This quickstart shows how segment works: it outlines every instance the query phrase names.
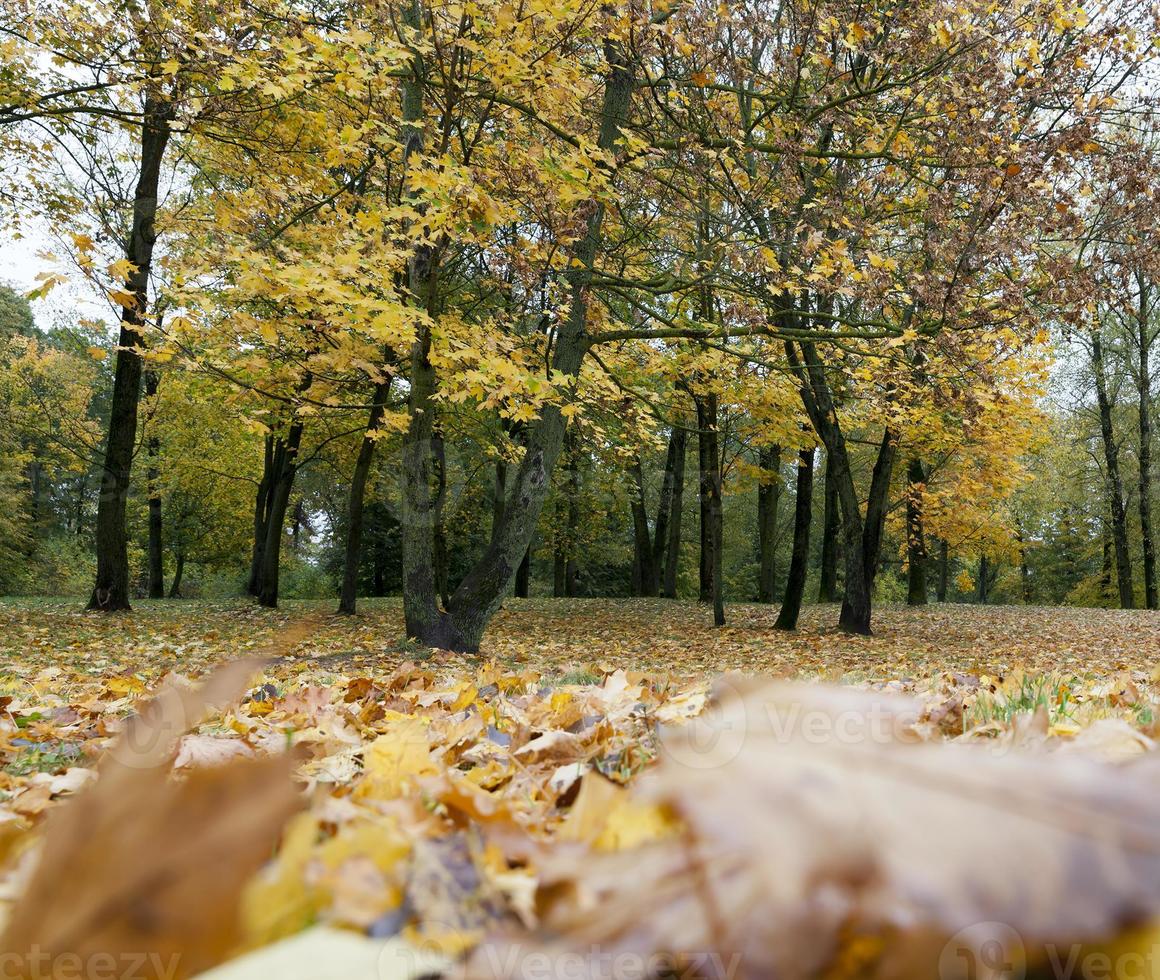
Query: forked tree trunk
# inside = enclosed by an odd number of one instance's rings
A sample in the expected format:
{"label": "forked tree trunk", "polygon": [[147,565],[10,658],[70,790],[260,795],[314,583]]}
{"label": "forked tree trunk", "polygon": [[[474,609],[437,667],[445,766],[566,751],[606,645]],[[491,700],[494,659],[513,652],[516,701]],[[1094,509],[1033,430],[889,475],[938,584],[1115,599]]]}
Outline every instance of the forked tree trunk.
{"label": "forked tree trunk", "polygon": [[872,591],[878,564],[892,472],[897,451],[897,437],[890,428],[884,429],[875,463],[864,517],[851,470],[847,443],[835,410],[832,393],[814,342],[804,341],[785,341],[787,357],[798,382],[803,404],[829,456],[828,473],[836,480],[842,512],[845,561],[845,588],[838,626],[845,632],[866,635],[871,634]]}
{"label": "forked tree trunk", "polygon": [[255,506],[255,538],[250,583],[250,590],[263,606],[274,608],[278,603],[280,555],[285,522],[297,469],[297,461],[303,433],[303,422],[296,420],[291,423],[286,437],[270,435],[266,438],[263,476],[257,492]]}
{"label": "forked tree trunk", "polygon": [[927,590],[927,563],[928,559],[923,522],[923,499],[926,477],[921,461],[913,456],[908,463],[906,509],[908,583],[908,606],[924,606],[928,603]]}
{"label": "forked tree trunk", "polygon": [[87,608],[108,611],[130,609],[127,519],[126,510],[136,438],[142,367],[139,349],[143,346],[150,271],[155,243],[160,173],[169,134],[170,106],[150,95],[146,98],[140,133],[140,172],[134,195],[131,232],[125,258],[133,265],[125,281],[125,290],[133,299],[123,306],[114,372],[114,379],[95,530],[96,580]]}
{"label": "forked tree trunk", "polygon": [[[411,355],[410,426],[404,443],[403,488],[404,613],[408,635],[433,646],[465,652],[477,652],[486,625],[498,609],[531,542],[541,510],[550,489],[551,475],[563,446],[566,420],[559,405],[547,405],[528,427],[525,452],[511,479],[503,520],[487,549],[449,598],[446,610],[439,610],[436,600],[433,549],[434,510],[430,480],[430,443],[434,413],[435,376],[430,361],[430,332],[421,328]],[[551,365],[553,376],[576,377],[587,349],[588,293],[601,238],[605,204],[592,201],[583,236],[574,244],[564,275],[569,294],[568,316],[558,327]],[[632,100],[633,78],[625,52],[619,41],[609,39],[604,46],[608,67],[602,103],[598,148],[613,151]],[[422,146],[422,55],[414,56],[412,76],[404,83],[404,143],[409,154]],[[434,256],[421,245],[412,254],[409,273],[411,293],[422,307],[435,312]],[[417,2],[407,7],[406,18],[411,27],[419,27],[420,8]]]}
{"label": "forked tree trunk", "polygon": [[1095,378],[1101,433],[1106,469],[1106,484],[1112,518],[1112,531],[1120,606],[1125,609],[1134,608],[1134,599],[1125,502],[1119,460],[1119,451],[1113,428],[1112,411],[1105,375],[1101,333],[1097,329],[1092,335],[1092,367]]}
{"label": "forked tree trunk", "polygon": [[260,605],[270,608],[277,608],[279,593],[280,556],[286,517],[297,471],[297,462],[303,431],[303,423],[295,421],[290,427],[287,437],[275,451],[276,469],[268,500],[267,515],[259,578],[258,599]]}
{"label": "forked tree trunk", "polygon": [[823,530],[821,547],[818,602],[829,603],[838,601],[838,559],[840,524],[840,518],[837,480],[830,478],[830,460],[827,452],[825,475],[823,516]]}
{"label": "forked tree trunk", "polygon": [[814,447],[808,447],[799,451],[797,470],[793,547],[784,596],[775,625],[776,629],[791,631],[796,629],[806,585],[812,512],[812,497],[814,458]]}
{"label": "forked tree trunk", "polygon": [[759,466],[763,472],[758,487],[758,548],[759,552],[758,569],[758,601],[764,603],[775,602],[776,582],[777,523],[782,486],[780,469],[781,465],[781,446],[761,447],[759,454]]}
{"label": "forked tree trunk", "polygon": [[391,382],[390,378],[376,384],[372,396],[372,403],[368,418],[366,433],[362,440],[352,476],[348,502],[347,531],[344,554],[344,570],[338,610],[340,614],[352,615],[356,612],[358,575],[362,548],[363,516],[366,484],[369,475],[377,441],[377,430],[383,416]]}

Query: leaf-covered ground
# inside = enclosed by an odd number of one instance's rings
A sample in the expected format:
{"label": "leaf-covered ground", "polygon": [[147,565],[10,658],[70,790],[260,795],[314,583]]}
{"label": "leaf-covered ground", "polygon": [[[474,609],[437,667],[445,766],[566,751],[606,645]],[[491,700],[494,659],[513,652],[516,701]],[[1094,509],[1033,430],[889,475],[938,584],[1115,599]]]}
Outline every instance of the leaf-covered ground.
{"label": "leaf-covered ground", "polygon": [[[402,642],[398,602],[368,601],[357,618],[339,618],[320,604],[291,602],[275,613],[243,603],[141,602],[132,617],[87,615],[65,600],[0,604],[0,854],[6,862],[0,893],[9,910],[55,891],[33,881],[47,815],[81,790],[118,736],[133,752],[143,730],[164,741],[162,755],[188,793],[198,792],[198,773],[292,752],[302,812],[275,828],[278,855],[248,882],[223,949],[259,948],[320,923],[364,936],[418,938],[450,957],[470,951],[499,927],[533,930],[553,914],[544,901],[563,853],[579,869],[587,858],[681,837],[702,818],[672,802],[635,792],[644,772],[700,770],[695,739],[667,753],[657,733],[701,720],[713,683],[728,690],[751,684],[723,671],[831,682],[914,699],[903,721],[905,739],[931,745],[954,741],[1091,759],[1106,767],[1152,755],[1160,709],[1160,616],[1144,612],[961,606],[881,609],[873,638],[849,638],[832,630],[835,607],[807,607],[802,630],[789,636],[772,630],[775,608],[731,605],[729,627],[716,631],[698,604],[640,600],[510,600],[498,617],[478,658],[455,656]],[[157,689],[189,700],[196,682],[220,664],[253,655],[269,658],[263,674],[244,674],[226,705],[153,731],[143,700]],[[196,838],[170,810],[155,827],[144,802],[135,834]],[[117,827],[89,790],[86,824]],[[118,875],[108,868],[90,883],[94,908],[112,900],[100,890]],[[101,866],[76,838],[55,846],[80,849],[68,867]],[[53,922],[52,908],[35,908],[31,922]],[[252,825],[231,834],[244,852]],[[271,842],[253,838],[263,861]],[[71,906],[84,905],[86,891],[79,886]],[[106,772],[97,787],[117,785]]]}

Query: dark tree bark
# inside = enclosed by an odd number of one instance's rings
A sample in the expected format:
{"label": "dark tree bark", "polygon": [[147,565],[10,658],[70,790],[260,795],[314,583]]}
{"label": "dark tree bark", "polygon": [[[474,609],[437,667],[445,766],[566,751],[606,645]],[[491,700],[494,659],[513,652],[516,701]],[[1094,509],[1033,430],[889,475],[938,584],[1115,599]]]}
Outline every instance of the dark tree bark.
{"label": "dark tree bark", "polygon": [[514,595],[518,598],[528,598],[530,591],[530,575],[532,555],[532,549],[529,545],[517,570],[514,585]]}
{"label": "dark tree bark", "polygon": [[1112,417],[1112,407],[1108,392],[1105,374],[1101,333],[1097,329],[1092,336],[1092,367],[1095,378],[1101,433],[1106,469],[1106,483],[1112,518],[1112,530],[1120,605],[1122,609],[1134,608],[1134,597],[1123,484],[1119,462],[1119,449],[1115,439]]}
{"label": "dark tree bark", "polygon": [[577,568],[574,556],[579,526],[579,478],[574,441],[570,436],[565,438],[565,477],[562,489],[556,500],[556,527],[553,545],[553,596],[558,597],[571,597],[576,595],[577,585]]}
{"label": "dark tree bark", "polygon": [[383,416],[391,382],[389,378],[376,384],[372,394],[372,403],[367,422],[367,431],[362,440],[352,476],[348,502],[347,532],[345,545],[343,578],[337,613],[351,615],[356,612],[358,575],[362,546],[363,518],[366,484],[370,471],[377,440],[372,433],[376,433]]}
{"label": "dark tree bark", "polygon": [[432,443],[432,457],[435,475],[434,520],[433,527],[433,554],[436,588],[444,609],[448,608],[450,603],[449,560],[444,520],[444,507],[446,499],[446,466],[445,445],[441,428],[436,427]]}
{"label": "dark tree bark", "polygon": [[[148,594],[150,598],[159,599],[164,597],[163,529],[162,499],[159,487],[160,474],[159,469],[160,442],[156,435],[149,435],[146,446],[148,458],[147,476],[148,498]],[[145,388],[147,397],[154,398],[158,390],[160,378],[156,371],[146,370],[145,375]]]}
{"label": "dark tree bark", "polygon": [[139,351],[144,342],[149,278],[156,236],[155,224],[158,205],[160,171],[170,132],[171,107],[150,94],[146,98],[140,134],[140,172],[134,195],[131,232],[125,256],[133,266],[125,281],[125,289],[133,301],[122,307],[121,322],[95,532],[97,566],[95,585],[87,608],[107,611],[130,610],[127,524],[126,510],[136,438],[142,367]]}
{"label": "dark tree bark", "polygon": [[256,491],[253,521],[253,534],[250,573],[247,586],[248,594],[257,598],[261,591],[262,558],[269,518],[269,508],[272,487],[275,477],[275,452],[278,439],[271,433],[264,437],[264,454],[262,474]]}
{"label": "dark tree bark", "polygon": [[274,457],[274,472],[269,490],[259,572],[257,597],[260,605],[270,608],[277,608],[279,589],[280,556],[286,516],[298,467],[298,457],[304,425],[298,420],[291,423],[288,433],[284,440],[280,437],[275,440]]}
{"label": "dark tree bark", "polygon": [[695,397],[698,426],[699,499],[701,520],[700,535],[701,550],[700,561],[700,601],[713,603],[715,625],[725,625],[722,588],[722,556],[723,536],[721,491],[722,487],[720,451],[717,410],[718,400],[715,392]]}
{"label": "dark tree bark", "polygon": [[782,446],[772,446],[759,449],[759,466],[763,472],[758,488],[758,504],[757,508],[759,560],[758,565],[758,601],[764,603],[775,602],[776,584],[777,521],[782,486],[780,469]]}
{"label": "dark tree bark", "polygon": [[1137,316],[1137,358],[1136,375],[1138,406],[1139,470],[1138,479],[1139,499],[1138,504],[1141,534],[1145,596],[1145,608],[1152,610],[1160,608],[1156,575],[1156,558],[1151,506],[1152,490],[1151,472],[1152,448],[1150,348],[1153,341],[1149,312],[1151,285],[1143,276],[1138,275],[1139,301]]}
{"label": "dark tree bark", "polygon": [[712,480],[713,463],[709,447],[709,437],[706,431],[705,408],[701,399],[695,398],[698,432],[698,497],[699,519],[699,601],[705,603],[711,602],[713,598],[712,563],[712,524],[709,488]]}
{"label": "dark tree bark", "polygon": [[806,585],[812,512],[812,497],[814,458],[815,452],[813,446],[799,451],[797,470],[793,547],[783,600],[775,625],[776,629],[791,631],[796,629]]}
{"label": "dark tree bark", "polygon": [[803,404],[818,436],[822,439],[829,457],[828,472],[836,481],[842,512],[845,561],[845,588],[838,626],[845,632],[866,635],[871,633],[872,591],[878,564],[891,476],[897,451],[897,437],[890,428],[884,429],[875,463],[864,517],[851,470],[846,440],[837,416],[831,391],[822,362],[812,341],[785,341],[785,349],[792,369],[798,381]]}
{"label": "dark tree bark", "polygon": [[169,598],[173,599],[177,598],[181,598],[181,588],[185,563],[185,553],[181,550],[176,551],[174,574],[169,592]]}
{"label": "dark tree bark", "polygon": [[946,539],[940,539],[939,544],[938,567],[938,577],[936,591],[937,601],[941,603],[946,602],[949,584],[949,547]]}
{"label": "dark tree bark", "polygon": [[980,604],[987,604],[990,593],[990,564],[987,555],[985,553],[979,558],[977,592],[977,599]]}
{"label": "dark tree bark", "polygon": [[672,436],[673,456],[671,470],[673,476],[666,536],[661,593],[666,598],[676,598],[676,586],[680,555],[683,500],[686,460],[687,432],[683,426],[675,427]]}
{"label": "dark tree bark", "polygon": [[1102,557],[1100,587],[1101,595],[1105,602],[1110,602],[1112,597],[1113,563],[1113,547],[1109,521],[1106,518],[1103,522],[1101,540],[1102,538]]}
{"label": "dark tree bark", "polygon": [[915,456],[908,462],[906,512],[908,583],[908,606],[924,606],[928,603],[927,588],[927,565],[928,557],[924,534],[922,501],[926,477],[921,461]]}
{"label": "dark tree bark", "polygon": [[[434,508],[431,499],[429,442],[434,411],[435,375],[429,360],[430,332],[421,328],[412,350],[411,371],[410,425],[404,445],[403,484],[403,565],[404,611],[407,635],[436,647],[465,652],[477,652],[484,629],[510,588],[518,566],[532,540],[543,504],[550,490],[551,476],[563,446],[566,420],[559,405],[548,405],[528,428],[525,452],[511,482],[503,522],[483,555],[458,586],[444,611],[436,604],[432,533]],[[564,277],[569,292],[568,316],[558,327],[550,365],[554,376],[576,377],[588,347],[587,320],[592,272],[600,245],[605,205],[594,199],[589,208],[584,233],[573,246]],[[634,83],[630,64],[621,43],[609,38],[603,46],[607,64],[597,147],[613,152],[630,106]],[[422,55],[414,55],[412,75],[404,84],[405,147],[422,147]],[[419,305],[434,311],[434,256],[424,244],[413,251],[409,271],[410,291]],[[416,2],[406,8],[405,17],[412,26],[418,26],[420,10]]]}
{"label": "dark tree bark", "polygon": [[827,452],[825,475],[823,518],[823,530],[821,548],[818,602],[823,603],[830,603],[839,601],[838,580],[838,559],[840,524],[840,516],[837,480],[830,477],[830,460]]}
{"label": "dark tree bark", "polygon": [[642,462],[638,456],[630,470],[632,485],[631,511],[633,527],[634,554],[633,571],[633,595],[650,597],[657,595],[657,576],[653,560],[653,546],[647,516]]}

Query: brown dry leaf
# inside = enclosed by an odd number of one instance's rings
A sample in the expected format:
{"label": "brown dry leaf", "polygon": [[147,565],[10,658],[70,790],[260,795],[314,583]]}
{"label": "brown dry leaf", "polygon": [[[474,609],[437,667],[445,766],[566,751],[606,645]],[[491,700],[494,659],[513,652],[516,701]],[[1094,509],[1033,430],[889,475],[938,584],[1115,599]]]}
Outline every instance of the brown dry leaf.
{"label": "brown dry leaf", "polygon": [[917,744],[906,732],[916,710],[909,700],[847,689],[732,680],[717,709],[704,719],[664,734],[661,767],[651,783],[643,779],[633,797],[666,804],[684,821],[684,836],[632,851],[580,859],[564,851],[543,866],[539,899],[543,935],[498,938],[478,948],[466,969],[470,978],[520,976],[547,958],[584,976],[606,962],[649,964],[653,976],[665,956],[678,974],[692,962],[703,976],[805,978],[836,970],[868,977],[964,977],[973,960],[954,951],[994,942],[1012,958],[1041,956],[1046,944],[1105,940],[1160,910],[1160,791],[1122,770],[1068,755],[1021,752],[1006,745]]}
{"label": "brown dry leaf", "polygon": [[177,737],[212,704],[220,704],[240,696],[256,666],[253,660],[226,665],[197,690],[172,683],[127,726],[126,733],[102,763],[99,779],[51,815],[34,875],[11,918],[2,945],[9,952],[37,951],[28,963],[51,962],[62,953],[86,963],[95,957],[147,955],[140,975],[187,977],[223,960],[237,941],[237,900],[244,882],[268,856],[287,817],[301,805],[291,775],[293,760],[288,756],[244,760],[194,771],[182,781],[169,778],[169,763]]}

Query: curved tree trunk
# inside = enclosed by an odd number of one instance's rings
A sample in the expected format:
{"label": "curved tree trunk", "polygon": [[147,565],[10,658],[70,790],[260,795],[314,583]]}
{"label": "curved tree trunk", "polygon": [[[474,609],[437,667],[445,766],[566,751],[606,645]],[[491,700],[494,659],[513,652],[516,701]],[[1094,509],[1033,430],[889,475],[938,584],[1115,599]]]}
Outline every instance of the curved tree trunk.
{"label": "curved tree trunk", "polygon": [[136,438],[142,370],[139,348],[143,345],[150,270],[156,238],[155,224],[158,205],[160,171],[169,135],[170,105],[147,96],[140,134],[140,172],[134,195],[132,223],[126,257],[133,267],[125,281],[125,290],[133,300],[123,307],[114,373],[114,380],[95,531],[97,567],[95,585],[87,608],[110,611],[130,609],[127,523],[126,510]]}
{"label": "curved tree trunk", "polygon": [[807,579],[810,534],[812,514],[812,497],[814,458],[814,448],[810,447],[799,451],[797,470],[793,547],[784,596],[775,625],[778,630],[796,630]]}
{"label": "curved tree trunk", "polygon": [[367,426],[367,431],[362,440],[352,476],[348,502],[347,532],[344,555],[344,570],[337,613],[351,615],[356,612],[358,573],[361,554],[365,490],[377,440],[372,434],[376,432],[384,413],[391,382],[390,378],[375,385]]}
{"label": "curved tree trunk", "polygon": [[169,598],[181,598],[181,588],[183,575],[185,564],[185,553],[179,549],[176,554],[174,574],[169,593]]}
{"label": "curved tree trunk", "polygon": [[[566,420],[559,405],[547,405],[528,427],[525,452],[512,478],[503,520],[488,548],[452,594],[446,610],[440,610],[436,602],[432,551],[433,510],[430,489],[430,440],[434,411],[435,375],[429,359],[430,333],[422,329],[412,351],[410,425],[404,445],[403,486],[404,610],[407,634],[433,646],[465,652],[477,652],[484,629],[510,589],[514,575],[532,540],[543,504],[550,490],[551,475],[563,447]],[[588,292],[601,237],[605,206],[601,201],[592,201],[583,236],[574,244],[564,276],[569,287],[569,315],[559,326],[550,366],[554,375],[576,377],[587,350]],[[634,84],[630,65],[621,43],[609,38],[603,46],[608,65],[602,103],[598,148],[613,151],[630,105]],[[421,147],[422,75],[421,55],[415,55],[413,76],[404,85],[405,145]],[[434,261],[422,245],[414,251],[410,270],[411,292],[423,306],[434,309]],[[417,3],[408,8],[407,17],[417,27],[420,10]]]}

